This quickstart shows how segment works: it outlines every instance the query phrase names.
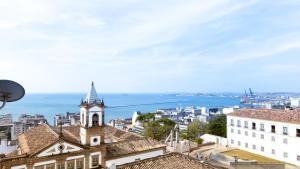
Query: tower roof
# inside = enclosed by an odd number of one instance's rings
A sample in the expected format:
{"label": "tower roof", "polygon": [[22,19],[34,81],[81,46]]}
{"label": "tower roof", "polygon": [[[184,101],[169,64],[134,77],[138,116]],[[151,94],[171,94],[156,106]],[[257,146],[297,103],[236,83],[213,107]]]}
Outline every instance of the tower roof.
{"label": "tower roof", "polygon": [[94,86],[94,83],[92,82],[90,90],[87,94],[87,95],[84,101],[88,103],[89,104],[95,103],[99,103],[100,102],[100,98],[99,100],[96,90]]}

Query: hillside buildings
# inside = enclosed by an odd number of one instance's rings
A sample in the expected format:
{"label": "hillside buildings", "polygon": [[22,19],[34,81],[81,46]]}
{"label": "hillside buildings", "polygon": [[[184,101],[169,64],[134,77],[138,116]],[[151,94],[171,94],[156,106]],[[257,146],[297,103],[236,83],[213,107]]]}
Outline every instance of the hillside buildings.
{"label": "hillside buildings", "polygon": [[299,148],[300,142],[300,109],[287,110],[271,109],[273,110],[261,109],[242,109],[227,115],[227,130],[228,146],[233,147],[264,156],[300,166],[300,152]]}
{"label": "hillside buildings", "polygon": [[13,123],[14,133],[12,139],[13,140],[15,140],[17,136],[39,125],[40,124],[47,123],[47,119],[42,115],[37,114],[35,115],[22,114],[19,118],[19,120],[18,121]]}
{"label": "hillside buildings", "polygon": [[66,126],[75,125],[79,125],[80,123],[80,113],[76,113],[66,112],[64,115],[60,114],[55,115],[54,120],[54,126],[58,126],[61,125]]}

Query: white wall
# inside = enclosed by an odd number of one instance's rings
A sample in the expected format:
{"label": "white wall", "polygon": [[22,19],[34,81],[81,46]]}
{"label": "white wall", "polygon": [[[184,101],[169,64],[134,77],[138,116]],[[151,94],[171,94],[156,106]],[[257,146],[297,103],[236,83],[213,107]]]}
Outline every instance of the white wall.
{"label": "white wall", "polygon": [[[74,152],[77,151],[82,150],[82,148],[78,147],[68,143],[64,142],[65,143],[57,143],[52,146],[49,148],[45,150],[39,154],[38,153],[38,157],[40,157],[49,156],[55,154],[59,154],[61,153],[58,146],[63,145],[63,148],[62,153]],[[56,151],[52,152],[53,148]],[[69,148],[67,151],[68,146]]]}
{"label": "white wall", "polygon": [[119,165],[120,165],[133,162],[137,160],[135,159],[139,159],[141,160],[150,158],[155,157],[161,155],[163,155],[163,150],[157,150],[155,151],[149,152],[141,154],[125,157],[111,160],[106,161],[106,166],[111,166],[112,164]]}
{"label": "white wall", "polygon": [[203,139],[203,143],[205,144],[206,143],[213,143],[211,142],[218,144],[218,145],[227,146],[227,138],[222,137],[209,134],[205,134],[203,135],[199,138]]}
{"label": "white wall", "polygon": [[[227,134],[228,144],[230,147],[234,147],[254,153],[269,157],[275,159],[300,166],[300,160],[297,160],[297,156],[300,156],[300,147],[299,149],[300,141],[300,137],[296,137],[296,129],[300,129],[300,124],[296,124],[279,122],[263,120],[254,119],[237,117],[233,116],[227,116]],[[271,125],[276,125],[276,133],[271,133]],[[288,135],[283,135],[283,127],[288,127]],[[265,131],[260,131],[260,125],[262,122],[264,125]],[[256,130],[252,130],[252,122],[256,122]],[[248,121],[248,129],[244,128],[244,121]],[[241,127],[237,127],[237,120],[241,120]],[[284,152],[288,152],[288,158],[284,157]],[[235,120],[234,121],[234,126],[231,126],[231,119]],[[287,144],[283,143],[283,139],[287,139]],[[254,144],[256,146],[256,150],[252,149]],[[272,149],[275,149],[275,154],[272,154]],[[248,143],[248,148],[245,147],[245,143]],[[275,137],[275,141],[272,141],[272,137]],[[261,151],[261,147],[264,147],[264,151]],[[248,132],[248,136],[245,135],[245,132]],[[256,137],[253,137],[253,133],[255,133]],[[242,145],[237,145],[239,141]],[[261,135],[265,136],[262,140]],[[234,143],[231,143],[231,140],[234,140]],[[231,129],[233,129],[233,134]],[[240,134],[237,132],[240,131]]]}
{"label": "white wall", "polygon": [[300,98],[291,98],[291,107],[299,107],[300,105]]}
{"label": "white wall", "polygon": [[8,145],[9,143],[6,138],[2,138],[1,140],[0,138],[0,154],[7,154],[17,149],[17,146],[12,146]]}

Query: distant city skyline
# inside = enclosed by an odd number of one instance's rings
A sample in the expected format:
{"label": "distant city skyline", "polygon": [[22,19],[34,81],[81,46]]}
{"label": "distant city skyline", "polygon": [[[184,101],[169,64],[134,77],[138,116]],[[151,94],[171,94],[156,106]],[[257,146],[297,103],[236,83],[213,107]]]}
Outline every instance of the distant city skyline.
{"label": "distant city skyline", "polygon": [[241,93],[250,87],[255,91],[264,92],[300,92],[299,84],[300,64],[300,1],[264,1],[260,0],[238,1],[225,0],[221,1],[208,1],[200,0],[182,1],[178,0],[152,1],[124,0],[97,1],[93,0],[89,1],[65,0],[61,1],[11,0],[1,2],[0,7],[0,79],[8,79],[16,81],[23,85],[27,93],[67,93],[71,92],[84,93],[93,80],[99,93],[150,93],[201,92],[207,93],[216,92],[230,92]]}

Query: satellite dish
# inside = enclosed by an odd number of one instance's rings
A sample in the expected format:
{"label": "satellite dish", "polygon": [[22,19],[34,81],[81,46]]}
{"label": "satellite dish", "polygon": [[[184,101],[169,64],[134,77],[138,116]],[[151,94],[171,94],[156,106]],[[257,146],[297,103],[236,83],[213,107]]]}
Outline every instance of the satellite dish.
{"label": "satellite dish", "polygon": [[16,82],[9,80],[0,80],[0,101],[3,102],[1,106],[0,105],[0,109],[4,107],[6,103],[7,102],[11,102],[16,101],[22,98],[25,94],[25,90],[21,85]]}

